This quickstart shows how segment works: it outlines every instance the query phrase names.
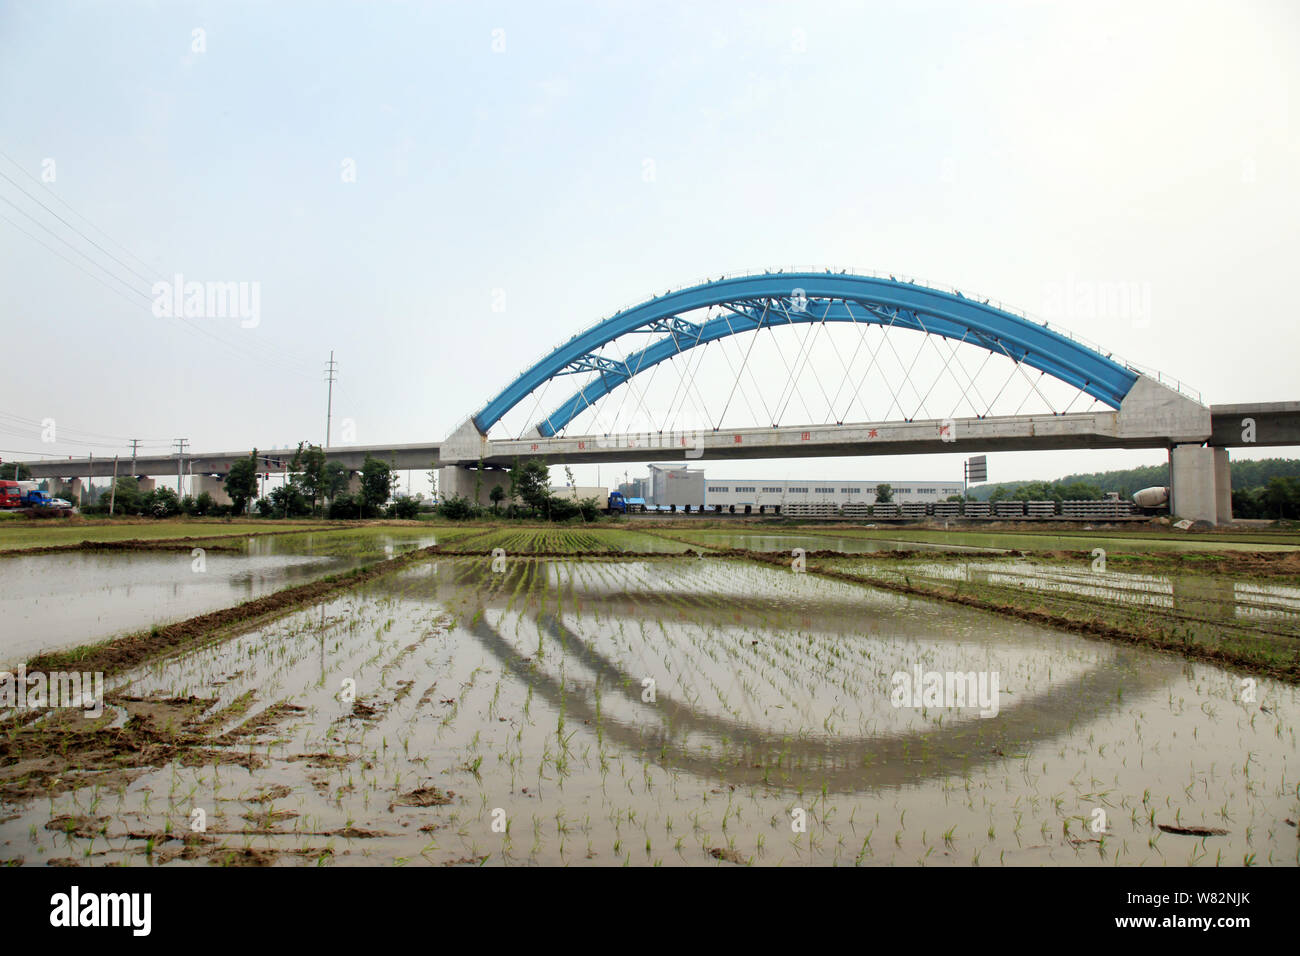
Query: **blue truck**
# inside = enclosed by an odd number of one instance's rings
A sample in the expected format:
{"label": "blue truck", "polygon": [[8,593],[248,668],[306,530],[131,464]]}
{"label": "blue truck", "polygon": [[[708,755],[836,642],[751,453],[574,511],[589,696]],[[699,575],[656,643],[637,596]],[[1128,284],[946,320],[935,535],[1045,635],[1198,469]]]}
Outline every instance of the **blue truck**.
{"label": "blue truck", "polygon": [[19,500],[19,507],[26,509],[32,514],[44,516],[49,515],[56,515],[60,516],[72,514],[73,510],[72,504],[64,499],[51,496],[46,492],[34,488],[25,492]]}
{"label": "blue truck", "polygon": [[646,511],[646,505],[644,499],[639,497],[627,498],[619,491],[610,492],[606,509],[606,514],[616,514],[640,513]]}

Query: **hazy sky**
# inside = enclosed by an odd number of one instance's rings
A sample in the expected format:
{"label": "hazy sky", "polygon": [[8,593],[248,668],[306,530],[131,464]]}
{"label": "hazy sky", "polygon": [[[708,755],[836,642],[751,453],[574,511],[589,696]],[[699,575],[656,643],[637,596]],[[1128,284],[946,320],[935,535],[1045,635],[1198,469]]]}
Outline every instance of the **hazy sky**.
{"label": "hazy sky", "polygon": [[[1088,3],[287,3],[0,3],[0,295],[4,334],[0,458],[123,453],[134,436],[155,452],[184,436],[198,452],[324,439],[324,360],[337,354],[334,443],[438,441],[542,353],[612,311],[707,275],[797,264],[860,267],[931,278],[1023,307],[1199,388],[1208,403],[1299,399],[1297,314],[1290,300],[1300,249],[1300,137],[1291,111],[1300,87],[1300,5],[1293,3]],[[714,476],[961,478],[960,456],[706,464]],[[155,316],[153,282],[256,282],[257,320]],[[1160,451],[993,455],[991,479],[1029,478],[1163,461]],[[1142,290],[1143,314],[1093,314],[1062,302],[1061,290],[1108,284]]]}

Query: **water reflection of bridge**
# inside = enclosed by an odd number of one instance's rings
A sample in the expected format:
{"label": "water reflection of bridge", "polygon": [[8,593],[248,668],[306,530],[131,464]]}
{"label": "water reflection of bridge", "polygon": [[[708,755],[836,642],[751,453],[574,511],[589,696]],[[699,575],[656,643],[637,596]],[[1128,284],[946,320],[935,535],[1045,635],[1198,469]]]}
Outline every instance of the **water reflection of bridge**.
{"label": "water reflection of bridge", "polygon": [[[548,673],[507,638],[485,611],[522,614],[522,609],[509,610],[522,574],[549,573],[550,560],[513,561],[504,574],[492,575],[487,560],[458,559],[377,579],[366,588],[405,599],[444,602],[461,614],[462,624],[500,665],[554,709],[593,726],[604,738],[667,768],[736,784],[765,785],[792,790],[863,791],[970,773],[1072,733],[1167,682],[1178,665],[1141,650],[1109,649],[1105,660],[1085,672],[1004,704],[996,717],[961,719],[911,732],[858,736],[779,732],[724,714],[703,713],[662,692],[653,706],[642,703],[640,679],[592,647],[566,614],[549,611],[536,620],[541,632],[564,647],[565,677]],[[584,619],[598,610],[609,620],[657,621],[680,615],[699,627],[770,627],[774,609],[799,610],[789,602],[752,598],[748,604],[722,607],[699,596],[647,591],[588,593],[575,587],[573,598]],[[841,600],[818,595],[816,606],[791,624],[823,633],[861,639],[867,626],[904,638],[958,642],[970,639],[956,627],[939,634],[908,612],[927,602],[893,596],[886,605],[854,601],[848,585]],[[1026,624],[991,618],[1003,632],[1050,633]],[[635,712],[635,717],[611,713],[610,699]],[[982,612],[946,607],[955,617],[984,616]],[[863,690],[888,696],[888,687]]]}

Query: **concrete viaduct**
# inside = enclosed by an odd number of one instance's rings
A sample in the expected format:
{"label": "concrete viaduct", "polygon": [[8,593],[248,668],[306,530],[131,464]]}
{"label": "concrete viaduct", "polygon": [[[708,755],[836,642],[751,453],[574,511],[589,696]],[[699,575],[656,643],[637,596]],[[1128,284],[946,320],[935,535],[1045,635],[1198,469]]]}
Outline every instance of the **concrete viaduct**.
{"label": "concrete viaduct", "polygon": [[[358,470],[368,454],[401,469],[438,469],[443,496],[483,494],[494,482],[475,482],[475,470],[507,468],[520,458],[543,457],[549,464],[681,460],[692,461],[1106,448],[1164,448],[1169,452],[1172,514],[1219,524],[1232,520],[1228,448],[1300,445],[1300,402],[1207,406],[1178,387],[1046,325],[963,295],[889,278],[826,272],[777,272],[718,279],[653,298],[591,326],[534,363],[442,442],[332,447],[326,458]],[[719,338],[772,327],[818,322],[848,322],[902,328],[973,344],[1073,385],[1108,408],[1078,413],[976,417],[608,435],[565,435],[570,421],[609,392],[662,361]],[[581,386],[518,439],[491,439],[487,433],[504,415],[547,382],[568,375],[587,377]],[[26,462],[35,477],[111,476],[115,465],[111,458]],[[196,476],[223,476],[247,451],[187,454],[181,467]],[[165,475],[177,472],[177,455],[118,460],[119,474]],[[650,345],[616,362],[600,352],[606,344],[629,332],[649,333]],[[258,449],[260,472],[284,471],[295,449]],[[716,306],[719,315],[701,322],[684,317]]]}

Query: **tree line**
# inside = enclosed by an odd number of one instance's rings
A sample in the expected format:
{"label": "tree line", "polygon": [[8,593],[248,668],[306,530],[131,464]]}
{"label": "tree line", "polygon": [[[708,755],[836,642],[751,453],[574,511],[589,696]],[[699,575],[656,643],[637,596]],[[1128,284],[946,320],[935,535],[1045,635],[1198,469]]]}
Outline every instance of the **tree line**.
{"label": "tree line", "polygon": [[1273,476],[1263,485],[1251,488],[1235,489],[1232,494],[1232,509],[1234,518],[1256,518],[1290,520],[1300,519],[1300,478],[1293,477]]}
{"label": "tree line", "polygon": [[[549,467],[542,458],[517,461],[507,473],[507,486],[496,482],[486,494],[491,503],[490,508],[460,495],[453,495],[440,502],[437,510],[442,516],[454,520],[465,520],[488,515],[554,521],[567,521],[579,518],[586,522],[594,521],[603,512],[604,504],[591,496],[579,500],[551,492]],[[476,480],[475,499],[479,498],[484,471],[481,467]],[[571,470],[567,466],[565,470],[571,486],[573,482]]]}
{"label": "tree line", "polygon": [[355,494],[348,491],[351,480],[350,471],[340,463],[327,461],[324,450],[318,445],[300,443],[287,469],[285,482],[271,491],[268,496],[257,498],[258,460],[257,450],[253,449],[248,458],[234,462],[225,480],[225,490],[235,514],[243,514],[252,500],[262,517],[299,517],[321,515],[334,519],[389,517],[415,518],[419,509],[418,500],[407,496],[392,496],[398,480],[392,464],[367,455],[358,474],[358,489]]}
{"label": "tree line", "polygon": [[164,487],[144,491],[135,477],[118,477],[109,490],[100,490],[92,503],[82,509],[86,514],[108,513],[110,506],[115,514],[168,518],[182,515],[216,517],[243,516],[252,509],[260,516],[270,518],[319,516],[337,519],[389,517],[415,518],[420,508],[417,498],[392,495],[397,485],[396,470],[388,463],[368,455],[360,470],[357,493],[348,492],[352,476],[350,470],[338,462],[327,461],[322,447],[302,442],[288,466],[285,482],[263,497],[258,495],[258,479],[262,471],[257,450],[234,462],[223,483],[230,504],[219,504],[209,492],[180,497],[175,490]]}
{"label": "tree line", "polygon": [[[1093,500],[1113,490],[1125,498],[1146,487],[1169,485],[1168,463],[1128,469],[1070,475],[1053,482],[1018,481],[983,485],[969,489],[969,498],[982,501],[1015,500]],[[1234,517],[1300,519],[1300,459],[1270,458],[1270,459],[1230,461],[1230,471]]]}

